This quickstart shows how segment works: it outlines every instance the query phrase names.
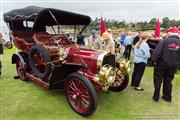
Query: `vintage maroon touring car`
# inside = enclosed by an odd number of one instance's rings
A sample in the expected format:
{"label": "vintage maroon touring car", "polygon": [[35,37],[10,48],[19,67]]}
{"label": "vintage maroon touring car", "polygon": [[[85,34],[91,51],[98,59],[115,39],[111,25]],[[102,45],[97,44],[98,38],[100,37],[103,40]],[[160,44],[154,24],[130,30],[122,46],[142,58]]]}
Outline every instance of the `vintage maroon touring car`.
{"label": "vintage maroon touring car", "polygon": [[[91,114],[96,111],[97,103],[96,90],[104,91],[105,92],[108,90],[112,91],[117,92],[121,91],[127,87],[129,78],[128,77],[128,71],[129,61],[122,60],[121,62],[116,62],[114,54],[110,54],[103,51],[94,50],[90,50],[83,48],[79,46],[74,42],[70,41],[66,34],[62,31],[62,26],[75,26],[74,28],[79,25],[84,26],[79,34],[81,34],[91,21],[91,18],[88,16],[70,12],[49,8],[44,8],[32,6],[21,9],[16,9],[11,11],[4,14],[4,20],[7,24],[12,33],[12,37],[14,45],[19,51],[12,56],[12,63],[16,65],[18,77],[22,80],[31,80],[45,88],[50,89],[65,89],[67,100],[73,110],[80,114],[80,115],[87,116]],[[54,34],[47,32],[50,27]]]}

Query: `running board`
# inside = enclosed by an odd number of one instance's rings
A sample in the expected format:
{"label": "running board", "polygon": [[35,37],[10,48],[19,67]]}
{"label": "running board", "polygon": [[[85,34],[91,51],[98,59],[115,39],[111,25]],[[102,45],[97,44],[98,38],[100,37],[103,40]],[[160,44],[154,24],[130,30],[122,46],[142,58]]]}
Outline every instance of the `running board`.
{"label": "running board", "polygon": [[45,89],[49,89],[49,84],[45,82],[39,78],[36,77],[31,74],[27,73],[26,72],[26,76],[32,81],[45,88]]}

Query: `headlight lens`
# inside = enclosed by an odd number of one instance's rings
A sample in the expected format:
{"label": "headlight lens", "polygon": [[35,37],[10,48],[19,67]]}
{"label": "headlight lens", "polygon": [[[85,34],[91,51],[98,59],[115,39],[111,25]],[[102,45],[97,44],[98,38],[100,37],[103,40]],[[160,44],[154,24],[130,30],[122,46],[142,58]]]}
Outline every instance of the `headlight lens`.
{"label": "headlight lens", "polygon": [[67,52],[65,51],[59,51],[58,54],[58,56],[62,58],[66,58],[67,56]]}
{"label": "headlight lens", "polygon": [[111,77],[110,75],[108,79],[110,83],[113,83],[114,79],[114,76],[111,75]]}
{"label": "headlight lens", "polygon": [[64,50],[62,54],[62,57],[65,58],[67,57],[67,52]]}
{"label": "headlight lens", "polygon": [[64,48],[65,47],[60,46],[58,50],[58,55],[60,58],[61,59],[65,59],[67,56],[68,55]]}

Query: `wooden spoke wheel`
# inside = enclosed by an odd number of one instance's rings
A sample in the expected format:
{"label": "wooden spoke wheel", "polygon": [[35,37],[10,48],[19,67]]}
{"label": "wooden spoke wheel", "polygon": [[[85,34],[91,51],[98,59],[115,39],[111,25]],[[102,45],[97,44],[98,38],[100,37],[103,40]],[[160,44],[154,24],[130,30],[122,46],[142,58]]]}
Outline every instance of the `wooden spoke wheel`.
{"label": "wooden spoke wheel", "polygon": [[24,64],[23,64],[20,59],[19,57],[16,61],[16,67],[17,73],[20,79],[24,81],[27,81],[26,73],[26,69]]}
{"label": "wooden spoke wheel", "polygon": [[109,88],[110,91],[117,92],[124,90],[127,86],[129,81],[129,77],[128,74],[122,75],[124,74],[119,74],[121,75],[117,75],[114,82],[113,82]]}
{"label": "wooden spoke wheel", "polygon": [[95,89],[92,84],[86,77],[81,74],[77,73],[73,73],[69,75],[66,82],[66,96],[69,103],[72,109],[82,116],[86,116],[90,115],[95,112],[97,104],[96,101],[96,94]]}

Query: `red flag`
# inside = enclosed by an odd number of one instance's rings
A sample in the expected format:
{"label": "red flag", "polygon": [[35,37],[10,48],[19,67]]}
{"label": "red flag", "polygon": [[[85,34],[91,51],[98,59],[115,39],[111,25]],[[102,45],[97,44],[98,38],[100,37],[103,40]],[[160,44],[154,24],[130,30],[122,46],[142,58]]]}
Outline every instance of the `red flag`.
{"label": "red flag", "polygon": [[106,30],[104,21],[102,17],[101,18],[100,29],[100,33],[101,37],[102,35],[105,31]]}
{"label": "red flag", "polygon": [[156,37],[160,37],[160,31],[161,33],[160,26],[159,18],[156,22],[155,27],[154,36]]}

